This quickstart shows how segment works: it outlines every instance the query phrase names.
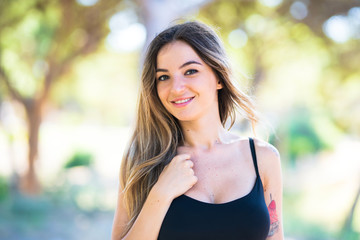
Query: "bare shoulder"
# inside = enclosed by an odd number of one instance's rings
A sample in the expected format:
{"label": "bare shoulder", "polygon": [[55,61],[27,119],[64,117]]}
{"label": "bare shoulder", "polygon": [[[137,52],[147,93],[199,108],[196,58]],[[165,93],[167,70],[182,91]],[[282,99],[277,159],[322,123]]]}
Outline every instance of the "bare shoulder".
{"label": "bare shoulder", "polygon": [[254,140],[255,147],[258,158],[262,158],[258,160],[262,161],[260,160],[263,159],[270,159],[267,161],[277,161],[280,159],[280,155],[278,150],[271,144],[263,140],[257,138],[253,138]]}
{"label": "bare shoulder", "polygon": [[[255,148],[258,164],[273,164],[280,161],[280,155],[278,150],[271,144],[265,141],[258,138],[253,138],[254,142]],[[247,137],[242,137],[236,136],[232,139],[237,143],[237,147],[238,147],[244,151],[248,151],[249,147],[249,138]]]}
{"label": "bare shoulder", "polygon": [[263,140],[256,138],[254,138],[255,150],[256,148],[257,161],[260,174],[265,183],[268,182],[269,178],[274,178],[273,174],[278,174],[281,169],[281,163],[279,151],[271,144]]}

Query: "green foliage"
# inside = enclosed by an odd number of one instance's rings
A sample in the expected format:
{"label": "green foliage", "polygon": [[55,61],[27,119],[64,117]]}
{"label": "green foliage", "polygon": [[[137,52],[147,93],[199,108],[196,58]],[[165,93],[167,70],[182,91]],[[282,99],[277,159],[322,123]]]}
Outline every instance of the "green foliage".
{"label": "green foliage", "polygon": [[301,207],[298,201],[303,196],[301,192],[297,190],[293,189],[290,191],[285,191],[283,197],[283,222],[284,232],[285,236],[291,236],[295,239],[319,240],[328,239],[334,239],[334,233],[327,231],[324,226],[320,225],[317,223],[311,222],[302,218],[300,211]]}
{"label": "green foliage", "polygon": [[77,152],[68,160],[64,166],[65,169],[67,169],[80,166],[90,167],[93,164],[94,160],[94,159],[91,153],[85,152]]}
{"label": "green foliage", "polygon": [[304,109],[304,110],[297,111],[292,114],[288,122],[289,152],[290,158],[294,159],[300,156],[316,152],[325,147],[324,146],[315,130],[311,120],[311,116],[309,112]]}
{"label": "green foliage", "polygon": [[[113,209],[110,211],[99,207],[88,209],[80,208],[76,203],[79,193],[85,190],[89,191],[97,184],[87,184],[75,191],[68,188],[75,187],[62,184],[66,179],[66,175],[60,175],[56,181],[60,185],[57,187],[53,184],[47,188],[41,196],[31,197],[17,193],[11,193],[6,201],[0,201],[0,239],[62,239],[73,240],[81,238],[90,239],[110,239],[111,229],[111,222],[113,218]],[[103,193],[104,188],[98,189],[92,189],[94,196],[101,200],[105,197]],[[100,178],[94,178],[96,182]],[[94,232],[89,232],[92,228]]]}
{"label": "green foliage", "polygon": [[101,45],[101,41],[108,33],[108,20],[117,10],[117,5],[119,1],[112,0],[99,2],[96,6],[86,7],[79,4],[75,1],[52,1],[32,0],[26,1],[12,0],[2,0],[0,4],[0,68],[1,72],[0,77],[0,81],[6,81],[6,92],[18,93],[25,98],[35,98],[39,97],[43,94],[47,96],[47,92],[51,86],[45,86],[59,80],[60,77],[69,71],[77,58],[93,52]]}
{"label": "green foliage", "polygon": [[[293,156],[321,148],[324,141],[329,145],[333,144],[332,138],[325,137],[324,131],[319,132],[317,128],[325,128],[316,123],[322,122],[330,128],[331,135],[336,135],[339,128],[346,132],[353,134],[360,134],[360,112],[357,104],[360,100],[358,92],[360,81],[360,69],[358,65],[360,53],[358,47],[359,39],[354,39],[342,44],[335,43],[325,36],[322,27],[325,21],[331,16],[344,14],[352,8],[357,6],[356,1],[350,1],[346,4],[332,5],[337,3],[329,0],[317,1],[311,1],[311,12],[320,14],[309,14],[302,20],[295,20],[289,11],[293,1],[284,1],[275,7],[266,7],[258,1],[234,1],[218,0],[208,5],[200,11],[199,18],[212,25],[218,27],[230,54],[240,72],[244,72],[251,80],[251,87],[257,91],[255,95],[263,100],[264,107],[268,112],[277,111],[283,116],[293,114],[293,108],[297,105],[307,106],[310,114],[315,113],[319,107],[327,110],[327,114],[320,116],[311,117],[312,122],[307,125],[305,119],[300,119],[290,127],[292,133],[300,131],[301,136],[293,141]],[[233,47],[228,38],[229,34],[239,28],[247,37],[247,43],[241,48]],[[314,140],[308,141],[302,137],[307,135]],[[319,137],[320,141],[316,140],[315,134]]]}
{"label": "green foliage", "polygon": [[289,216],[284,216],[285,221],[284,222],[285,235],[289,235],[291,233],[292,236],[296,236],[297,238],[295,239],[319,240],[328,239],[334,239],[334,234],[330,233],[322,226],[305,221],[295,215],[290,216],[288,215]]}
{"label": "green foliage", "polygon": [[342,239],[351,240],[359,240],[360,236],[360,233],[358,232],[352,231],[351,230],[344,232],[342,235]]}
{"label": "green foliage", "polygon": [[288,116],[283,118],[279,125],[276,138],[273,134],[270,138],[271,143],[279,148],[284,155],[290,160],[293,165],[298,158],[308,155],[314,154],[322,150],[331,149],[335,146],[342,133],[335,125],[332,121],[330,121],[325,113],[321,113],[313,112],[312,110],[305,107],[294,107],[294,109],[289,112]]}
{"label": "green foliage", "polygon": [[9,188],[8,183],[6,179],[4,177],[0,176],[0,202],[7,198],[9,194]]}

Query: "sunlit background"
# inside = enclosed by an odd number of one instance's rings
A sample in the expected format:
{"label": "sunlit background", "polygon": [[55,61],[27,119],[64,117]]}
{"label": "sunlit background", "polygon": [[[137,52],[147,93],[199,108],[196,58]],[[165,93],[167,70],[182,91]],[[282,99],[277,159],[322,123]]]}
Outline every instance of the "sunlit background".
{"label": "sunlit background", "polygon": [[[286,240],[331,239],[360,240],[360,2],[356,0],[237,0],[76,0],[0,0],[0,239],[22,240],[55,239],[110,239],[113,214],[117,198],[118,176],[121,159],[133,126],[141,66],[144,49],[152,38],[163,29],[179,20],[200,20],[214,27],[223,40],[233,65],[238,84],[254,98],[264,119],[257,129],[257,135],[269,141],[279,149],[282,159],[284,186],[283,222]],[[248,127],[240,118],[233,130],[245,135],[249,134]]]}

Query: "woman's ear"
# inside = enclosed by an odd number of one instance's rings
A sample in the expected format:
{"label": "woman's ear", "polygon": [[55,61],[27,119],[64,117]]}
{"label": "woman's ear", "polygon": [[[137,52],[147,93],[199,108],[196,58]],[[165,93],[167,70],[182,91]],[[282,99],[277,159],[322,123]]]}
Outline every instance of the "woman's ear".
{"label": "woman's ear", "polygon": [[223,88],[223,86],[220,80],[218,80],[217,83],[217,90],[219,90]]}

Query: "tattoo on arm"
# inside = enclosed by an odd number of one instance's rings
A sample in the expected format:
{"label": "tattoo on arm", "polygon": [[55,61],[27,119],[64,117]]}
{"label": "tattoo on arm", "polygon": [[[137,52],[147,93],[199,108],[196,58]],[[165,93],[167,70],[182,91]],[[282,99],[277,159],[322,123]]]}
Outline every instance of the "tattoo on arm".
{"label": "tattoo on arm", "polygon": [[270,217],[270,229],[268,235],[269,237],[274,235],[277,231],[278,233],[279,226],[279,222],[278,217],[276,211],[276,204],[275,200],[272,200],[272,197],[270,193],[270,199],[271,201],[268,207],[268,209]]}

